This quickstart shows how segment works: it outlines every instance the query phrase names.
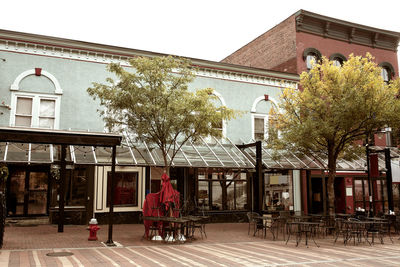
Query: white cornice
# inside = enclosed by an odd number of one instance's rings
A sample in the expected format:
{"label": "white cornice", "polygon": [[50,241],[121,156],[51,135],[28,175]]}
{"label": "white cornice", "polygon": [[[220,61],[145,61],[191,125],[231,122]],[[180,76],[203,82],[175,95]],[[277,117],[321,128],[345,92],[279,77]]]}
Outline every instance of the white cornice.
{"label": "white cornice", "polygon": [[[110,53],[102,51],[64,47],[59,46],[33,43],[25,41],[19,41],[0,39],[0,51],[5,51],[18,53],[68,59],[105,64],[114,63],[118,63],[125,67],[130,67],[129,60],[135,56],[145,56],[144,52],[130,55],[119,55],[115,53]],[[196,63],[196,68],[195,72],[196,76],[240,82],[279,87],[297,87],[296,76],[291,74],[277,73],[259,69],[255,69],[234,65],[228,65],[223,63],[203,61],[199,59]],[[149,52],[146,56],[154,56],[158,54]],[[286,76],[291,78],[285,78]]]}

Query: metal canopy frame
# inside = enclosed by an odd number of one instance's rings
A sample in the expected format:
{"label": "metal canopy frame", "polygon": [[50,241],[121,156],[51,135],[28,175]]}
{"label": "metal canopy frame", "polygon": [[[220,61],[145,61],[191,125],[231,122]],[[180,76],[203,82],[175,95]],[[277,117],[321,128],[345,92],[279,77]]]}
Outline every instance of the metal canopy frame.
{"label": "metal canopy frame", "polygon": [[[254,165],[248,157],[246,157],[242,151],[228,139],[221,140],[215,139],[208,143],[204,139],[200,139],[195,145],[190,140],[180,146],[181,143],[176,142],[176,147],[180,147],[172,163],[173,167],[196,167],[205,168],[209,167],[228,168],[254,168]],[[50,164],[59,160],[59,154],[58,147],[50,144],[43,144],[2,142],[0,138],[0,162],[15,163],[39,163]],[[138,144],[136,149],[126,146],[120,146],[116,147],[116,165],[123,165],[148,166],[164,166],[160,149],[143,143],[144,144]],[[95,146],[69,145],[67,148],[67,161],[71,161],[75,164],[96,165],[111,165],[112,150],[103,146]],[[168,155],[169,159],[173,155]]]}
{"label": "metal canopy frame", "polygon": [[[116,162],[115,157],[116,146],[121,145],[122,136],[116,134],[70,131],[48,130],[41,129],[12,127],[0,127],[0,142],[5,142],[5,145],[3,161],[7,161],[8,154],[10,153],[10,147],[17,143],[22,144],[21,147],[27,147],[22,155],[18,151],[18,146],[16,152],[16,157],[21,156],[28,162],[32,162],[32,146],[39,144],[38,146],[44,146],[44,149],[40,150],[42,153],[47,155],[46,145],[49,145],[48,158],[49,161],[44,160],[44,162],[49,163],[55,162],[54,156],[60,153],[54,153],[55,145],[60,145],[61,147],[59,163],[61,168],[60,171],[60,189],[59,212],[58,232],[64,232],[64,221],[65,217],[64,210],[64,188],[67,159],[67,148],[69,145],[70,158],[75,164],[79,157],[75,152],[75,146],[71,150],[72,145],[79,146],[89,147],[91,153],[94,161],[97,162],[93,147],[94,146],[112,147],[112,165],[110,199],[113,199],[115,183],[115,166]],[[113,220],[113,203],[111,200],[109,214],[109,227],[107,245],[113,246],[112,236]],[[86,158],[86,153],[85,151],[82,158]],[[42,162],[42,160],[37,161]]]}
{"label": "metal canopy frame", "polygon": [[[298,156],[291,151],[277,151],[278,157],[273,157],[273,151],[266,148],[265,141],[262,146],[262,164],[264,165],[264,169],[274,170],[291,169],[320,170],[325,168],[322,164],[327,165],[327,159],[316,156],[318,160],[313,159],[306,155],[302,157]],[[356,160],[351,161],[345,160],[341,160],[337,162],[337,171],[367,171],[366,159],[358,156]],[[243,153],[255,164],[256,158],[256,151],[255,147],[242,147],[242,145],[238,145]],[[380,170],[385,170],[385,160],[384,156],[378,153],[378,164]],[[400,150],[394,147],[390,147],[391,158],[400,158]],[[376,153],[373,151],[382,151],[385,147],[370,147],[371,153]],[[249,143],[255,142],[253,139]],[[244,145],[246,143],[241,140]]]}

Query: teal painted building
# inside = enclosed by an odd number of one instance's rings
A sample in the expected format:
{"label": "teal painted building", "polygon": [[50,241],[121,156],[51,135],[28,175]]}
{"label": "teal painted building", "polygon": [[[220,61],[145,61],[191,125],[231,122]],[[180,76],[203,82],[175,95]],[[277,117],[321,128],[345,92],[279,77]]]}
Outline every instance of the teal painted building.
{"label": "teal painted building", "polygon": [[[97,111],[100,107],[85,91],[94,82],[103,82],[110,75],[106,69],[107,63],[116,62],[129,68],[128,59],[137,56],[166,56],[157,53],[37,35],[0,30],[0,126],[104,132],[104,124]],[[228,138],[231,145],[251,142],[255,139],[263,139],[267,132],[268,113],[271,106],[277,103],[282,88],[289,86],[297,86],[298,75],[196,59],[191,59],[193,65],[197,67],[195,80],[190,86],[190,90],[213,87],[215,95],[219,97],[220,104],[244,112],[242,116],[236,119],[222,123],[222,134]],[[50,216],[50,222],[57,222],[58,191],[59,187],[54,171],[57,162],[53,160],[53,152],[48,152],[51,160],[32,160],[38,151],[45,153],[54,149],[29,145],[0,143],[0,161],[6,162],[10,170],[10,178],[7,183],[8,216]],[[248,162],[245,169],[236,162],[235,168],[229,167],[229,163],[213,165],[203,158],[204,166],[195,167],[189,161],[172,170],[171,175],[186,202],[209,212],[238,212],[243,214],[251,208],[251,178],[253,174],[253,164]],[[107,196],[109,164],[101,164],[101,149],[70,146],[71,162],[67,176],[66,201],[67,223],[87,223],[91,217],[97,217],[101,223],[108,209]],[[146,193],[160,190],[160,166],[155,163],[150,166],[142,162],[120,160],[117,169],[117,191],[114,201],[120,222],[137,221]],[[282,181],[274,203],[281,202],[281,193],[290,190],[292,196],[291,171],[276,174]],[[219,184],[222,178],[230,184],[221,188]],[[289,208],[293,209],[293,200],[291,195]],[[273,202],[272,198],[264,201]]]}

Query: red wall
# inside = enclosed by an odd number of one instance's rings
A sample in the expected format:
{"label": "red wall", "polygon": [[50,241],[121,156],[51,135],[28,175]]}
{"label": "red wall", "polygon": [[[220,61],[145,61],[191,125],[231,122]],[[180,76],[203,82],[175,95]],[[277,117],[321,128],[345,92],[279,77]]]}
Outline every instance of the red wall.
{"label": "red wall", "polygon": [[384,62],[389,62],[394,67],[395,71],[395,77],[399,76],[398,67],[397,57],[397,53],[393,51],[385,50],[351,43],[327,38],[307,33],[302,32],[298,32],[296,40],[297,50],[297,65],[299,74],[302,72],[307,70],[305,61],[303,59],[303,55],[304,49],[311,47],[316,49],[320,51],[322,55],[328,57],[335,53],[339,53],[343,54],[347,58],[352,53],[358,56],[365,56],[367,52],[374,56],[377,64]]}
{"label": "red wall", "polygon": [[351,177],[345,177],[345,190],[347,190],[347,188],[351,188],[353,193],[352,194],[351,196],[347,196],[347,193],[346,196],[346,213],[352,214],[353,212],[354,214],[354,197],[353,182],[353,178]]}

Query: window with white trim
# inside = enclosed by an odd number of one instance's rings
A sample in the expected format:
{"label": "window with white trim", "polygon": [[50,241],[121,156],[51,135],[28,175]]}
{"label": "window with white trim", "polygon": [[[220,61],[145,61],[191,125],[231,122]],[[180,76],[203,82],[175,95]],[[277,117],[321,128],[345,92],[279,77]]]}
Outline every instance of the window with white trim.
{"label": "window with white trim", "polygon": [[23,93],[14,93],[11,106],[12,106],[11,119],[10,121],[12,126],[29,127],[40,128],[55,129],[59,129],[59,107],[60,97],[58,96],[41,94]]}
{"label": "window with white trim", "polygon": [[389,72],[388,68],[384,67],[382,68],[381,69],[381,75],[384,81],[384,82],[388,83],[390,80],[390,73],[389,75],[390,71]]}
{"label": "window with white trim", "polygon": [[267,126],[268,119],[268,115],[256,114],[254,115],[253,116],[253,139],[257,141],[265,140],[267,137],[267,133],[268,125]]}

